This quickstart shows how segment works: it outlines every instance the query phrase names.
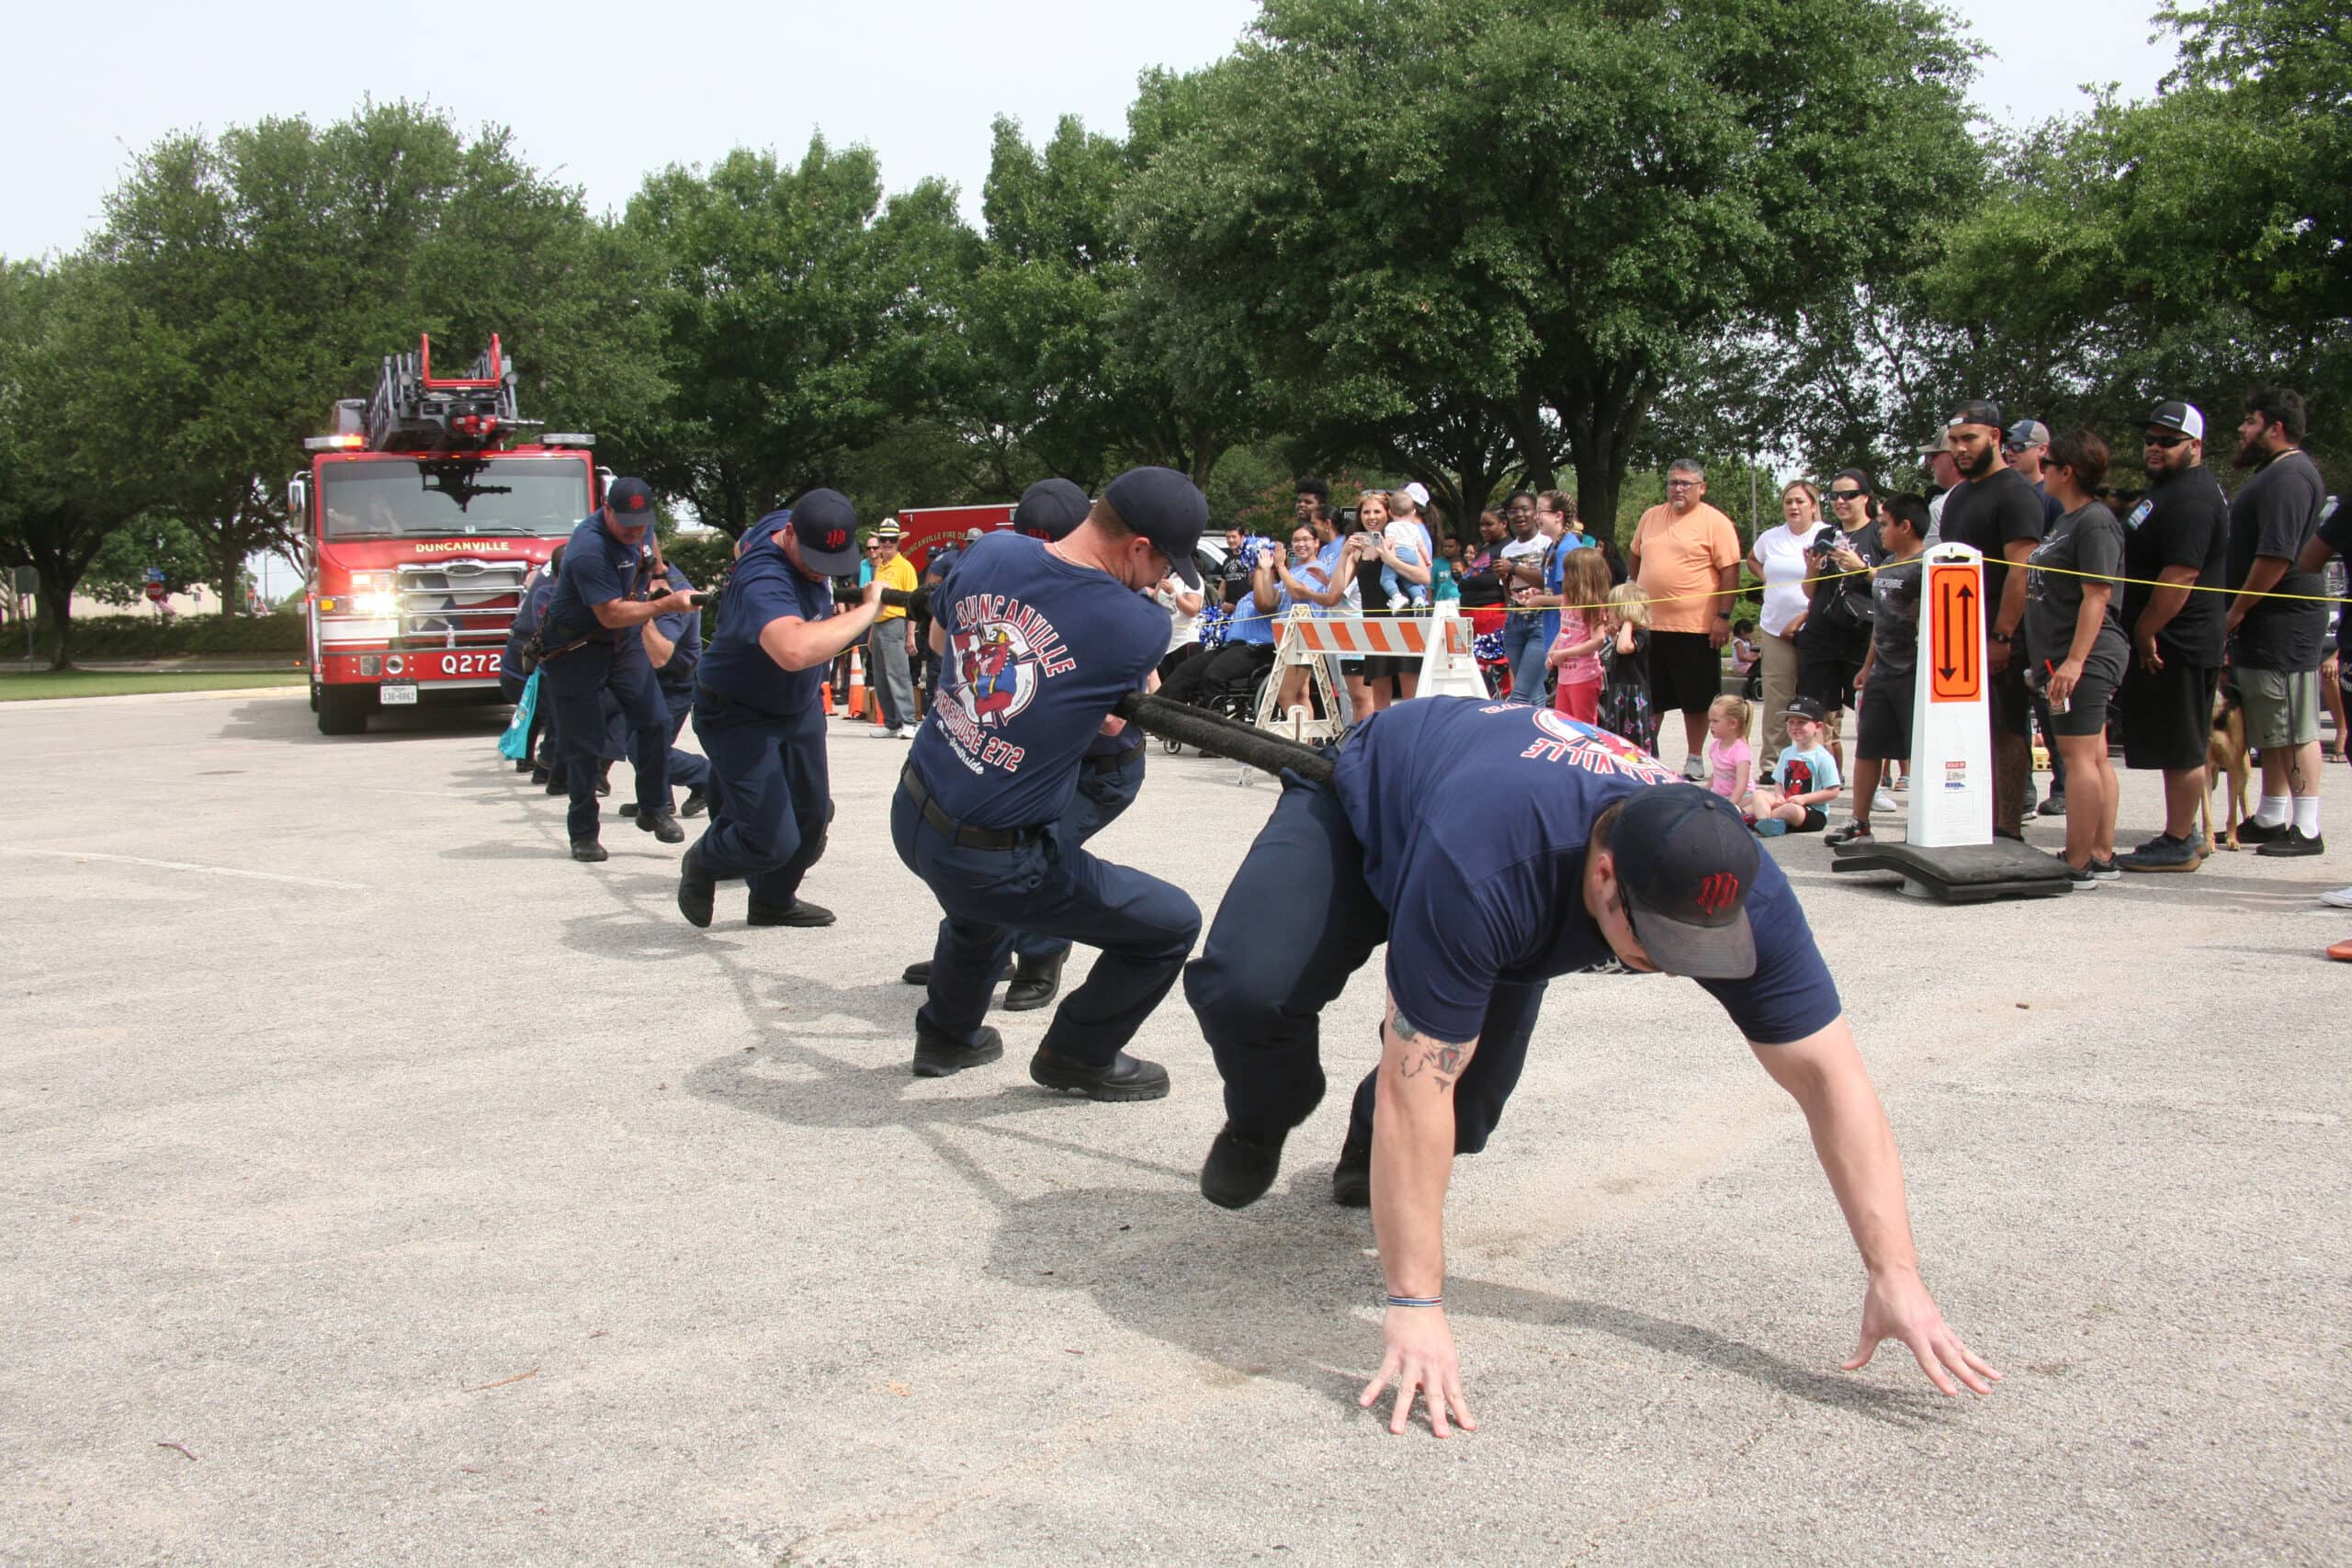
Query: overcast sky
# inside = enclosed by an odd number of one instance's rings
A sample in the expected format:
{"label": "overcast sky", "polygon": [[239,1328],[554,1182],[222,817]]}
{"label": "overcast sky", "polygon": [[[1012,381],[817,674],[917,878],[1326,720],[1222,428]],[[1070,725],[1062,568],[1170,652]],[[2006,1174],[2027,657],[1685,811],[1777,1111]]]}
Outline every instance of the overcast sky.
{"label": "overcast sky", "polygon": [[[934,173],[957,183],[975,222],[994,114],[1014,115],[1040,140],[1061,113],[1078,113],[1093,128],[1121,131],[1138,72],[1155,65],[1192,69],[1225,53],[1256,12],[1255,0],[1198,0],[1166,7],[1122,0],[889,0],[867,5],[745,0],[626,6],[601,0],[408,8],[311,0],[13,6],[4,36],[17,62],[0,108],[7,199],[0,205],[0,255],[23,256],[73,248],[96,222],[103,194],[121,177],[131,152],[167,133],[300,113],[322,124],[345,116],[362,97],[429,99],[469,129],[488,120],[512,126],[527,157],[584,188],[593,209],[620,209],[645,174],[672,163],[708,163],[734,145],[768,146],[794,158],[819,127],[833,143],[872,145],[893,190]],[[2128,97],[2148,95],[2171,59],[2169,47],[2147,43],[2154,0],[1970,0],[1965,22],[1991,49],[1976,95],[1987,116],[2018,125],[2082,105],[2081,82],[2118,80]]]}

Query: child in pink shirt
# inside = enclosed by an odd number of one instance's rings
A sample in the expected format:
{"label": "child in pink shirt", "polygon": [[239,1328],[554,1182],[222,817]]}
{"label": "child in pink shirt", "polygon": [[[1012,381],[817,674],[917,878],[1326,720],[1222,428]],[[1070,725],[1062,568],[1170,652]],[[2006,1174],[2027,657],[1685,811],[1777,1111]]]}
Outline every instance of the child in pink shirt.
{"label": "child in pink shirt", "polygon": [[1709,788],[1745,812],[1753,783],[1753,755],[1746,739],[1750,719],[1749,704],[1736,695],[1721,695],[1711,704],[1709,711],[1709,738],[1703,749]]}
{"label": "child in pink shirt", "polygon": [[1555,710],[1584,723],[1596,723],[1604,674],[1600,653],[1610,638],[1602,610],[1611,587],[1606,563],[1597,548],[1573,551],[1563,564],[1563,588],[1558,633],[1547,654],[1547,663],[1557,671],[1555,703]]}

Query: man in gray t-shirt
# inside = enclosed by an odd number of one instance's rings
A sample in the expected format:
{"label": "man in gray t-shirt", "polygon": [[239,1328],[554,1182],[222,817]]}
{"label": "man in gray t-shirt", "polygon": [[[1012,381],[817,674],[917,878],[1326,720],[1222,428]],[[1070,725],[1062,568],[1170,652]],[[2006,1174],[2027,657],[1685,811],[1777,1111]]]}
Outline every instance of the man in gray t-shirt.
{"label": "man in gray t-shirt", "polygon": [[2265,856],[2315,856],[2324,852],[2320,826],[2319,671],[2327,621],[2322,578],[2300,569],[2299,559],[2316,533],[2326,490],[2319,470],[2300,446],[2305,425],[2304,400],[2291,390],[2265,388],[2247,395],[2236,463],[2254,471],[2231,502],[2227,578],[2236,592],[2225,622],[2248,744],[2261,750],[2262,789],[2259,808],[2239,835]]}

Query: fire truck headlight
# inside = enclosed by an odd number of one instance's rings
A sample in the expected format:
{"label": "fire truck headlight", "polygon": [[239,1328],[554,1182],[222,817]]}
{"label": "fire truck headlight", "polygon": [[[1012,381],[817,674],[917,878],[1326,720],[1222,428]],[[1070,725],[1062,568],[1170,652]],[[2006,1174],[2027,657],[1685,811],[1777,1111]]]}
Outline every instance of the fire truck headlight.
{"label": "fire truck headlight", "polygon": [[348,607],[350,611],[363,615],[388,616],[395,614],[397,605],[391,574],[384,572],[357,571],[351,574]]}

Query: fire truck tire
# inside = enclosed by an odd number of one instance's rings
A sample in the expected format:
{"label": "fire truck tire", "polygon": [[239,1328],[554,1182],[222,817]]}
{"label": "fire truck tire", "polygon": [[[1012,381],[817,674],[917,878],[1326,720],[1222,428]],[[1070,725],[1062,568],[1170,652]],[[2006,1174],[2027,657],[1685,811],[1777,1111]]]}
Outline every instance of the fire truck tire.
{"label": "fire truck tire", "polygon": [[334,736],[355,735],[364,732],[368,716],[376,707],[376,695],[372,688],[358,686],[327,686],[321,690],[316,716],[317,728],[322,735]]}

